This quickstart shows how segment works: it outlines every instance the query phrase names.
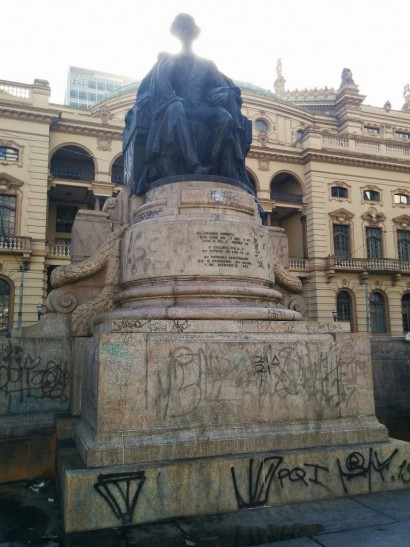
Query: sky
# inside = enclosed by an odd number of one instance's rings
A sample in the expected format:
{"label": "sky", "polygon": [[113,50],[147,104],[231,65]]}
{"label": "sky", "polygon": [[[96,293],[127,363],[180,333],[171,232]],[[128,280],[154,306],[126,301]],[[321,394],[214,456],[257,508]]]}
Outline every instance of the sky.
{"label": "sky", "polygon": [[287,90],[339,86],[343,68],[350,68],[361,93],[366,96],[364,103],[382,107],[388,99],[393,109],[400,110],[404,102],[403,89],[410,81],[410,71],[408,38],[410,15],[410,0],[404,0],[287,0],[117,0],[110,2],[99,0],[18,0],[13,5],[12,14],[3,20],[0,36],[0,80],[31,84],[37,78],[48,80],[51,87],[51,103],[63,103],[69,65],[130,76],[140,81],[155,62],[159,51],[178,52],[180,44],[168,31],[176,14],[183,12],[192,14],[202,31],[194,46],[195,53],[214,61],[220,70],[232,79],[252,83],[265,89],[273,90],[277,59],[281,57]]}

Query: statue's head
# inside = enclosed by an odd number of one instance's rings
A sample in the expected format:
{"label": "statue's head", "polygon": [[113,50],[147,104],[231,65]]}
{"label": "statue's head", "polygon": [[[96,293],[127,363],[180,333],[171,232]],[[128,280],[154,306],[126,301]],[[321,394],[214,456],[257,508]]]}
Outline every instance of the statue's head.
{"label": "statue's head", "polygon": [[183,41],[187,40],[191,42],[197,38],[200,32],[199,28],[196,24],[194,18],[188,14],[183,13],[177,15],[174,20],[171,26],[171,33]]}

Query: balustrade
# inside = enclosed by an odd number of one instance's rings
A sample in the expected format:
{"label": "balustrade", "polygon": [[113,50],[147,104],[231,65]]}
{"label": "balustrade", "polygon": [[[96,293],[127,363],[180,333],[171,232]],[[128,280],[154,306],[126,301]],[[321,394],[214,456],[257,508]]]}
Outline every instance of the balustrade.
{"label": "balustrade", "polygon": [[367,271],[405,272],[410,272],[410,261],[406,261],[390,258],[356,258],[330,257],[328,261],[328,268],[338,270]]}
{"label": "balustrade", "polygon": [[71,244],[49,244],[47,250],[47,254],[49,257],[58,258],[70,258],[71,256],[71,251],[72,247]]}
{"label": "balustrade", "polygon": [[11,237],[0,237],[0,250],[13,251],[18,252],[22,252],[30,249],[30,238],[10,236]]}

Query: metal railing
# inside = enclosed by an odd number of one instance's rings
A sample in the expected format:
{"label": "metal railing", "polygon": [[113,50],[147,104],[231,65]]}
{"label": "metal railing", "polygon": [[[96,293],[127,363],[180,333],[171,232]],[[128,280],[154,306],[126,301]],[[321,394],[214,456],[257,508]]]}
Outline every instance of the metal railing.
{"label": "metal railing", "polygon": [[54,177],[62,179],[77,180],[94,180],[95,177],[94,172],[77,168],[72,168],[60,166],[59,167],[55,166],[50,169],[50,174]]}
{"label": "metal railing", "polygon": [[271,192],[270,196],[272,200],[284,202],[302,204],[303,200],[303,196],[302,195],[294,194],[288,194],[275,192]]}

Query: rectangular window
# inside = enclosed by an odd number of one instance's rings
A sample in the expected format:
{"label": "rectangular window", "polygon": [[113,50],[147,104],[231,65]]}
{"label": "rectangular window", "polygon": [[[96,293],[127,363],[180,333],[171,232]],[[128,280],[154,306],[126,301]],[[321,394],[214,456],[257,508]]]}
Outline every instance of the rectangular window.
{"label": "rectangular window", "polygon": [[331,196],[337,198],[348,198],[348,192],[347,188],[335,186],[333,187],[331,187]]}
{"label": "rectangular window", "polygon": [[405,194],[395,194],[394,197],[394,203],[397,204],[406,204],[406,206],[409,202],[409,196]]}
{"label": "rectangular window", "polygon": [[370,190],[365,190],[363,193],[364,200],[367,201],[372,201],[379,202],[380,200],[380,193],[376,191]]}
{"label": "rectangular window", "polygon": [[410,133],[398,131],[397,132],[396,130],[395,135],[397,138],[406,139],[410,139]]}
{"label": "rectangular window", "polygon": [[333,227],[334,254],[336,257],[340,257],[347,258],[350,254],[350,230],[349,226],[343,225],[338,225],[334,224]]}
{"label": "rectangular window", "polygon": [[71,233],[73,224],[77,213],[79,208],[71,206],[59,205],[57,207],[56,232],[62,232]]}
{"label": "rectangular window", "polygon": [[383,258],[382,243],[382,232],[380,228],[376,228],[366,227],[366,236],[367,254],[368,258]]}
{"label": "rectangular window", "polygon": [[378,135],[379,133],[379,128],[370,126],[364,126],[364,132],[371,134]]}
{"label": "rectangular window", "polygon": [[406,230],[397,230],[398,255],[400,260],[406,261],[410,261],[410,231]]}
{"label": "rectangular window", "polygon": [[0,237],[5,238],[3,237],[11,236],[15,235],[16,211],[16,196],[0,195]]}

